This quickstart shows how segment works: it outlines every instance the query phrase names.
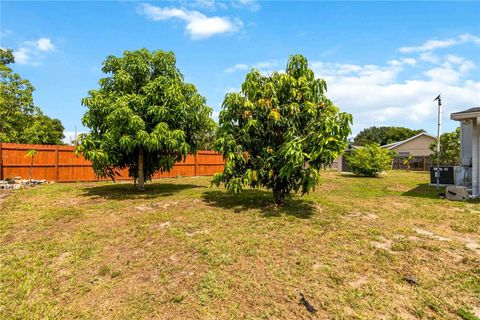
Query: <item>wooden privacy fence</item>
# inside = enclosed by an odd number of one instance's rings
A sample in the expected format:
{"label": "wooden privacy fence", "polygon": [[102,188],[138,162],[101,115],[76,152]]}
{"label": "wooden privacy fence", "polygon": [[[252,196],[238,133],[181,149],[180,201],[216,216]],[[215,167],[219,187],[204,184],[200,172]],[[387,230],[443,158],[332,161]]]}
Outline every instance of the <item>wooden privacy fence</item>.
{"label": "wooden privacy fence", "polygon": [[[49,145],[41,145],[6,143],[0,143],[0,180],[19,176],[25,179],[29,179],[29,174],[31,162],[31,158],[26,156],[27,150],[37,150],[38,152],[34,157],[32,175],[32,179],[62,182],[89,181],[106,180],[97,178],[93,170],[91,162],[85,159],[80,155],[77,157],[74,153],[75,146]],[[180,162],[175,165],[170,172],[156,173],[153,178],[162,178],[182,176],[210,176],[217,172],[223,171],[224,163],[222,155],[213,151],[198,151],[197,155],[189,154],[184,162]],[[128,176],[128,169],[120,171],[121,175],[116,179],[123,180],[130,179]]]}

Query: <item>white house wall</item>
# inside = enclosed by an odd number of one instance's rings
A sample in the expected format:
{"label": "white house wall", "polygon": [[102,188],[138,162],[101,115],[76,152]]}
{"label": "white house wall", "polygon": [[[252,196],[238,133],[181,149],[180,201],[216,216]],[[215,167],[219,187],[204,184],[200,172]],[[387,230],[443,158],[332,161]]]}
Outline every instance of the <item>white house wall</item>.
{"label": "white house wall", "polygon": [[480,137],[479,139],[480,133],[480,127],[479,129],[480,122],[478,117],[475,118],[473,123],[472,138],[472,195],[479,196],[480,192],[479,188],[480,184]]}

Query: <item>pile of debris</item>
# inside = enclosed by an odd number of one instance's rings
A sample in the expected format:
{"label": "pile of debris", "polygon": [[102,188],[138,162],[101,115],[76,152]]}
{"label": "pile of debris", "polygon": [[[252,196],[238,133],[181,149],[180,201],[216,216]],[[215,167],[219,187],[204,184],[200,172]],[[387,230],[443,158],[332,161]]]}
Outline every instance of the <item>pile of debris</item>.
{"label": "pile of debris", "polygon": [[0,180],[0,190],[4,189],[18,189],[28,187],[30,187],[46,183],[48,182],[45,180],[39,180],[29,179],[25,180],[20,177],[12,177],[14,178],[9,178],[5,180]]}

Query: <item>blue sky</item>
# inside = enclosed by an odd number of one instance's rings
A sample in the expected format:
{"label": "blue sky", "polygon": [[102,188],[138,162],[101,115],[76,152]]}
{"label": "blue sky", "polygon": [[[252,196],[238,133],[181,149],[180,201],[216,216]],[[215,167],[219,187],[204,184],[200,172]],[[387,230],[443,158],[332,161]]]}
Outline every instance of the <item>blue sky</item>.
{"label": "blue sky", "polygon": [[218,116],[225,92],[238,89],[251,68],[256,67],[265,73],[283,70],[290,54],[301,53],[307,57],[317,76],[327,79],[329,89],[327,96],[343,110],[354,115],[354,133],[371,125],[400,125],[416,129],[422,128],[433,134],[436,130],[436,106],[432,101],[438,93],[442,93],[444,104],[444,131],[452,131],[457,124],[447,119],[450,112],[480,106],[480,2],[351,2],[225,1],[200,1],[100,2],[34,2],[2,1],[0,11],[1,47],[14,49],[17,62],[12,68],[36,87],[35,102],[48,115],[62,120],[69,136],[77,126],[78,132],[86,130],[81,125],[81,118],[86,109],[80,103],[90,89],[96,88],[101,76],[101,63],[108,54],[121,55],[124,50],[132,50],[144,47],[176,52],[178,66],[188,81],[194,83]]}

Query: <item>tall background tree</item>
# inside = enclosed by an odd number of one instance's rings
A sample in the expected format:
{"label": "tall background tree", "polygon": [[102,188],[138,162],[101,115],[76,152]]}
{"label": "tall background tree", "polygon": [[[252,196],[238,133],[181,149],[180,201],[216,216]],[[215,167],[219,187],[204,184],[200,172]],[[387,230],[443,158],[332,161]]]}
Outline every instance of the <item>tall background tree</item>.
{"label": "tall background tree", "polygon": [[386,126],[378,127],[372,126],[361,131],[356,135],[353,141],[353,144],[359,146],[364,146],[368,144],[375,143],[380,145],[384,145],[404,140],[422,132],[426,132],[423,129],[415,130],[403,127]]}
{"label": "tall background tree", "polygon": [[[454,132],[444,133],[440,136],[440,165],[458,165],[460,161],[460,128],[457,128]],[[433,164],[437,164],[437,154],[436,149],[437,145],[437,141],[435,141],[430,145],[430,149],[432,152],[432,160]]]}
{"label": "tall background tree", "polygon": [[211,109],[207,107],[205,98],[200,95],[194,85],[185,82],[183,76],[177,68],[175,56],[172,52],[155,51],[151,52],[145,49],[134,51],[125,51],[122,57],[110,56],[104,61],[102,71],[108,75],[100,80],[100,88],[89,92],[89,96],[82,100],[82,104],[88,108],[82,120],[83,124],[91,129],[90,133],[80,136],[80,143],[77,151],[93,162],[93,168],[98,176],[114,178],[118,169],[128,168],[129,176],[138,181],[138,189],[143,191],[145,179],[150,179],[156,171],[169,171],[177,161],[185,160],[188,152],[196,152],[199,143],[206,134],[213,129],[214,122],[210,117]]}
{"label": "tall background tree", "polygon": [[217,133],[216,149],[223,153],[226,160],[226,164],[223,173],[215,175],[213,182],[218,185],[223,183],[231,191],[240,192],[244,186],[253,187],[265,187],[272,190],[275,201],[279,203],[293,191],[297,192],[301,189],[302,194],[309,192],[319,182],[319,168],[329,164],[346,148],[347,137],[350,133],[351,115],[340,112],[324,94],[327,88],[324,80],[316,79],[312,70],[308,68],[307,59],[300,55],[290,57],[285,73],[276,72],[267,76],[254,69],[248,74],[240,92],[227,94],[219,118],[219,127]]}
{"label": "tall background tree", "polygon": [[0,49],[0,142],[6,142],[44,144],[61,144],[64,137],[63,133],[64,129],[59,119],[52,119],[42,113],[38,107],[34,105],[32,94],[35,89],[28,80],[21,78],[19,74],[13,72],[9,65],[15,62],[12,50],[8,49]]}

